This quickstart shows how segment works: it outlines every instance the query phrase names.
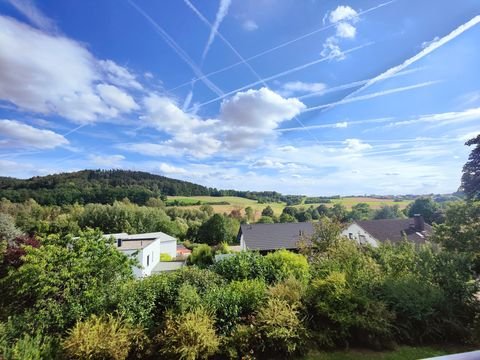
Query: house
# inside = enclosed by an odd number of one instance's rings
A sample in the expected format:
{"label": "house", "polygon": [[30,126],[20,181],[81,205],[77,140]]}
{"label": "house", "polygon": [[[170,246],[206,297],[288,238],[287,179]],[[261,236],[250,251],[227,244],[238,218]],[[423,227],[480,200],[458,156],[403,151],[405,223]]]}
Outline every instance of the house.
{"label": "house", "polygon": [[297,250],[299,241],[304,237],[312,236],[314,230],[311,222],[302,222],[300,223],[287,223],[265,224],[241,224],[237,238],[240,243],[240,248],[242,251],[249,250],[255,250],[263,252],[273,251],[279,249]]}
{"label": "house", "polygon": [[162,232],[156,232],[152,233],[149,233],[130,235],[126,233],[108,234],[104,235],[106,237],[113,237],[115,240],[117,249],[128,256],[134,256],[140,265],[133,268],[133,272],[135,277],[139,278],[151,275],[154,269],[156,268],[160,261],[160,254],[165,253],[175,259],[177,252],[177,240],[174,238]]}
{"label": "house", "polygon": [[176,253],[177,258],[186,258],[191,255],[191,250],[187,248],[182,244],[178,244],[177,246]]}
{"label": "house", "polygon": [[412,218],[406,219],[387,219],[377,220],[355,221],[348,226],[341,234],[361,244],[369,244],[376,247],[379,243],[389,241],[393,243],[397,243],[405,238],[417,244],[424,244],[432,232],[432,227],[425,223],[422,215],[416,215]]}

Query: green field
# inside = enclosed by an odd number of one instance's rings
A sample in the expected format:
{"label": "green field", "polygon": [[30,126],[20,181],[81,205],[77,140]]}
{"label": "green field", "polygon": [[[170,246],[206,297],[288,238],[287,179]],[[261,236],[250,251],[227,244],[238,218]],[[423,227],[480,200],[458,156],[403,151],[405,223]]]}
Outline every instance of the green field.
{"label": "green field", "polygon": [[352,350],[344,351],[322,352],[318,352],[312,353],[303,358],[305,360],[383,360],[409,360],[420,359],[468,351],[473,351],[469,349],[462,349],[446,347],[445,348],[435,347],[411,347],[403,346],[393,351],[383,351],[379,352],[368,350]]}
{"label": "green field", "polygon": [[[266,206],[270,205],[273,209],[276,215],[280,215],[285,207],[285,203],[267,203],[261,204],[254,200],[239,197],[229,196],[222,197],[204,196],[195,196],[191,197],[177,196],[169,196],[167,204],[175,200],[176,200],[184,204],[191,204],[200,201],[203,203],[212,203],[212,206],[217,213],[229,213],[235,209],[241,210],[248,206],[252,207],[256,213],[256,219],[260,216],[262,211]],[[341,203],[349,209],[354,205],[358,203],[368,203],[372,209],[377,209],[384,205],[399,205],[401,209],[405,208],[411,201],[408,200],[397,202],[393,200],[385,199],[380,199],[369,197],[346,197],[338,199],[332,199],[332,203],[324,204],[329,207],[336,203]],[[296,208],[313,206],[317,207],[321,204],[307,204],[295,205]],[[188,205],[187,208],[199,208],[200,205]],[[228,205],[222,204],[220,205],[214,204],[219,202],[228,202]]]}

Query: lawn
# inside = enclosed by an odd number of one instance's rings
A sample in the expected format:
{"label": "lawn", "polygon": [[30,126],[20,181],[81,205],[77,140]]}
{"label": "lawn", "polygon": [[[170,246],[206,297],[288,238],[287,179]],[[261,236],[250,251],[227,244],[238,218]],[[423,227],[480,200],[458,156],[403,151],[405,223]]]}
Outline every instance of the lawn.
{"label": "lawn", "polygon": [[393,351],[385,351],[379,352],[368,350],[355,350],[326,352],[315,352],[308,355],[301,360],[382,360],[407,360],[422,359],[430,357],[438,356],[468,351],[472,351],[469,349],[463,349],[444,347],[446,348],[432,347],[411,347],[403,346]]}
{"label": "lawn", "polygon": [[[281,214],[286,204],[284,203],[269,203],[261,204],[254,200],[239,197],[229,196],[222,197],[204,196],[195,196],[191,197],[177,196],[168,196],[168,202],[170,203],[175,200],[177,200],[185,204],[193,204],[199,201],[203,203],[213,203],[212,207],[213,207],[216,213],[229,213],[234,209],[243,209],[248,206],[253,208],[257,219],[261,216],[261,212],[267,205],[271,206],[277,216]],[[369,204],[372,209],[377,209],[384,205],[399,205],[402,210],[412,201],[403,201],[397,202],[387,199],[380,199],[369,197],[344,197],[346,198],[334,199],[333,198],[331,203],[325,204],[329,207],[336,203],[341,203],[349,209],[354,205],[361,202]],[[300,205],[296,205],[297,208],[314,206],[317,207],[321,204],[302,204]],[[186,208],[199,208],[199,205],[191,205]],[[230,204],[213,204],[219,202],[227,202]]]}

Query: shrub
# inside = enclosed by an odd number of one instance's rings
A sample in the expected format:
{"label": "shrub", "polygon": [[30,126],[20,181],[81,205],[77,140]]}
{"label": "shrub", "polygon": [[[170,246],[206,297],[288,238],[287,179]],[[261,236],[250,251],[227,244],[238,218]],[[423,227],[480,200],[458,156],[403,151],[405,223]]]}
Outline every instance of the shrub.
{"label": "shrub", "polygon": [[195,248],[194,248],[191,254],[187,259],[188,263],[192,265],[196,265],[201,268],[205,268],[213,264],[214,259],[212,250],[210,246],[205,244],[202,244]]}
{"label": "shrub", "polygon": [[216,324],[222,334],[229,334],[237,323],[244,321],[248,317],[254,314],[259,308],[264,301],[266,296],[266,286],[264,282],[260,280],[244,280],[240,281],[234,281],[223,287],[207,292],[205,297],[209,308],[216,313]]}
{"label": "shrub", "polygon": [[272,286],[268,290],[268,294],[270,297],[285,301],[292,306],[301,307],[305,291],[305,284],[302,284],[300,281],[293,277],[289,277],[289,278]]}
{"label": "shrub", "polygon": [[312,316],[312,327],[316,333],[316,340],[322,346],[345,345],[353,341],[360,345],[382,347],[390,338],[390,333],[392,314],[388,312],[385,305],[372,297],[368,297],[362,290],[353,286],[348,281],[345,273],[333,271],[324,278],[318,278],[313,280],[308,292],[309,312]]}
{"label": "shrub", "polygon": [[213,355],[218,350],[220,341],[215,332],[213,319],[204,310],[198,309],[196,311],[185,313],[179,316],[175,316],[172,312],[168,315],[163,329],[156,339],[160,346],[159,354],[170,359],[183,359],[188,360],[205,359]]}
{"label": "shrub", "polygon": [[160,256],[160,261],[163,262],[167,262],[172,261],[172,257],[167,253],[161,253]]}
{"label": "shrub", "polygon": [[268,271],[268,264],[264,257],[258,253],[254,252],[242,252],[232,256],[231,256],[215,263],[211,269],[229,281],[235,280],[252,279],[265,279]]}
{"label": "shrub", "polygon": [[287,250],[279,250],[266,255],[265,259],[269,265],[269,269],[271,269],[270,278],[266,280],[271,283],[288,279],[289,277],[293,277],[305,284],[308,282],[309,276],[309,265],[305,256],[291,252]]}
{"label": "shrub", "polygon": [[7,360],[36,360],[51,359],[55,358],[57,351],[57,343],[56,339],[38,334],[31,336],[29,334],[25,334],[19,339],[9,346],[9,344],[0,342],[0,358]]}
{"label": "shrub", "polygon": [[261,308],[255,319],[254,324],[261,340],[258,346],[260,351],[269,355],[276,354],[283,357],[301,352],[305,343],[306,337],[305,329],[300,319],[298,310],[293,306],[282,300],[271,298],[264,307]]}
{"label": "shrub", "polygon": [[179,313],[184,313],[194,311],[202,306],[202,301],[195,287],[187,283],[183,283],[178,291],[177,306]]}
{"label": "shrub", "polygon": [[99,317],[93,315],[85,321],[77,322],[75,326],[68,331],[68,335],[63,344],[63,348],[67,356],[72,359],[103,359],[122,360],[126,359],[134,345],[137,351],[142,348],[145,337],[141,328],[130,326],[123,321],[110,315],[106,317]]}

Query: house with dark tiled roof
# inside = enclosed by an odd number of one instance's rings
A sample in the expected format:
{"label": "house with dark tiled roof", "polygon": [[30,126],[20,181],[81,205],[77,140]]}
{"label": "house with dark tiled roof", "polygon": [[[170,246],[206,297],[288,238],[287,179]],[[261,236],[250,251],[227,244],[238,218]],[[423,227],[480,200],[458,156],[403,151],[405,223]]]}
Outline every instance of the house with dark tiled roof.
{"label": "house with dark tiled roof", "polygon": [[240,243],[240,250],[255,250],[265,252],[281,249],[293,250],[298,249],[298,244],[301,239],[312,235],[314,230],[311,222],[301,222],[299,223],[287,223],[265,224],[242,224],[237,237]]}
{"label": "house with dark tiled roof", "polygon": [[377,246],[383,242],[387,242],[396,243],[404,239],[406,239],[418,245],[423,244],[427,241],[432,232],[432,227],[426,223],[421,215],[416,215],[412,218],[404,219],[387,219],[377,220],[355,221],[348,226],[341,234],[361,244],[369,244],[373,246]]}

